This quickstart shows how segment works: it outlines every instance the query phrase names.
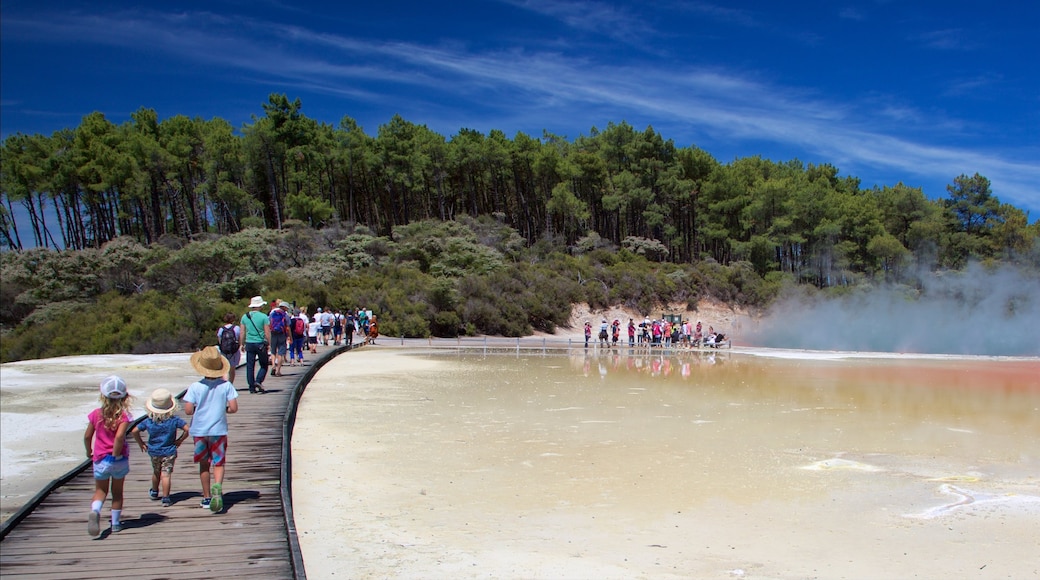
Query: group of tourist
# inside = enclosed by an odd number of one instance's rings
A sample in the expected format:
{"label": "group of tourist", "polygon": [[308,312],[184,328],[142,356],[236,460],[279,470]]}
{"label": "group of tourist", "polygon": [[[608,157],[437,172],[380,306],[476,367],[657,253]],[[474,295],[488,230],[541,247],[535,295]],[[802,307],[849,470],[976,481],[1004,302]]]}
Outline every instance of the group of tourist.
{"label": "group of tourist", "polygon": [[268,303],[260,296],[254,296],[249,303],[247,312],[236,321],[236,314],[228,312],[223,319],[224,324],[217,330],[218,348],[231,365],[229,381],[234,383],[236,369],[244,353],[249,393],[266,394],[263,384],[269,369],[272,376],[282,376],[282,366],[304,365],[304,351],[316,354],[318,345],[352,345],[356,335],[360,334],[366,342],[373,344],[378,336],[378,323],[371,311],[360,307],[352,311],[318,307],[312,319],[304,306],[296,307],[282,299],[274,300],[266,313],[262,310]]}
{"label": "group of tourist", "polygon": [[[178,403],[167,389],[156,389],[145,404],[148,416],[131,429],[131,400],[124,379],[114,375],[103,380],[100,386],[100,407],[89,413],[84,442],[87,457],[92,459],[95,487],[88,516],[88,532],[93,538],[101,535],[101,511],[111,492],[111,533],[118,533],[124,528],[121,520],[125,478],[129,472],[128,436],[132,436],[142,451],[148,453],[152,469],[149,497],[167,507],[171,505],[171,480],[178,448],[189,435],[194,439],[193,460],[199,467],[203,507],[217,513],[223,510],[223,485],[228,429],[227,415],[238,411],[237,392],[234,386],[235,370],[245,353],[249,393],[265,393],[263,382],[270,367],[272,376],[281,376],[283,364],[304,364],[304,348],[315,354],[317,344],[329,345],[352,344],[356,334],[361,333],[370,344],[378,337],[378,323],[371,311],[363,308],[342,312],[338,309],[318,308],[313,318],[308,317],[306,307],[294,307],[285,300],[275,300],[266,314],[262,309],[268,303],[260,296],[254,296],[236,325],[235,313],[227,313],[217,333],[218,345],[206,347],[190,356],[190,364],[203,377],[189,386],[183,399],[185,414],[191,417],[191,425],[176,415]],[[147,443],[141,436],[148,433]]]}
{"label": "group of tourist", "polygon": [[[648,318],[637,324],[631,317],[627,324],[628,345],[632,347],[639,346],[673,348],[696,348],[700,347],[715,348],[729,343],[729,339],[723,333],[717,333],[711,325],[705,335],[700,320],[693,327],[688,319],[678,324],[666,319],[652,319]],[[622,323],[616,318],[610,324],[605,317],[600,322],[598,337],[600,346],[618,346]],[[584,327],[585,347],[589,348],[593,329],[590,321],[586,321]]]}

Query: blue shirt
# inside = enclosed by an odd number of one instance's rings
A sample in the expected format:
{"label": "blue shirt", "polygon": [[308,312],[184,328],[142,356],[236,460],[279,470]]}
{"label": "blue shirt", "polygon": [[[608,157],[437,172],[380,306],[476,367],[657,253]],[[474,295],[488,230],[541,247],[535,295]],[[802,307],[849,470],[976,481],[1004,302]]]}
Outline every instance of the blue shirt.
{"label": "blue shirt", "polygon": [[194,437],[219,436],[228,434],[228,428],[226,408],[230,401],[239,398],[233,384],[221,378],[204,378],[189,387],[183,401],[191,403],[195,406],[189,433]]}
{"label": "blue shirt", "polygon": [[161,422],[156,422],[148,416],[137,425],[138,431],[150,433],[147,444],[147,451],[150,456],[158,457],[177,456],[176,438],[178,429],[186,425],[186,421],[179,416],[173,415]]}

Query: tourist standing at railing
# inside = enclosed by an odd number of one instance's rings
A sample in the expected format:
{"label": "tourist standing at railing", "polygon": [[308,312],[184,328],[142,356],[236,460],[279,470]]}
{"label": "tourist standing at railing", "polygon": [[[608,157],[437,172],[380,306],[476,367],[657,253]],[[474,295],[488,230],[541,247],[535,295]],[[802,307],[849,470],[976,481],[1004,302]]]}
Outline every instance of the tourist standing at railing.
{"label": "tourist standing at railing", "polygon": [[636,338],[636,326],[633,319],[630,318],[627,329],[629,346],[631,347],[635,346]]}
{"label": "tourist standing at railing", "polygon": [[126,384],[120,377],[113,375],[103,380],[100,385],[100,407],[90,412],[88,416],[89,422],[84,434],[84,441],[87,457],[92,460],[95,488],[88,517],[88,532],[93,538],[100,535],[100,513],[110,490],[112,494],[111,509],[111,531],[115,533],[122,530],[121,516],[125,478],[129,471],[128,450],[125,439],[131,419],[129,411],[131,403]]}

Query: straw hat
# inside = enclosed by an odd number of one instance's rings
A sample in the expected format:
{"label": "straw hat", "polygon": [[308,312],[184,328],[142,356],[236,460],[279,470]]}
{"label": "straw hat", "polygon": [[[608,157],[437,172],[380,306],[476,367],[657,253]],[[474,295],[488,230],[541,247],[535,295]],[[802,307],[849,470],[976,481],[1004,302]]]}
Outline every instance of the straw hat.
{"label": "straw hat", "polygon": [[150,398],[145,404],[146,409],[150,412],[160,416],[170,415],[177,410],[177,404],[170,392],[164,388],[158,388],[153,391]]}
{"label": "straw hat", "polygon": [[262,296],[253,296],[249,304],[249,308],[259,308],[267,304],[262,298]]}
{"label": "straw hat", "polygon": [[103,396],[110,399],[122,399],[127,396],[127,387],[125,381],[118,376],[112,375],[104,379],[100,385],[100,391]]}
{"label": "straw hat", "polygon": [[201,350],[192,354],[190,360],[191,364],[199,374],[206,378],[218,378],[227,375],[230,369],[230,365],[227,359],[221,355],[216,346],[207,346]]}

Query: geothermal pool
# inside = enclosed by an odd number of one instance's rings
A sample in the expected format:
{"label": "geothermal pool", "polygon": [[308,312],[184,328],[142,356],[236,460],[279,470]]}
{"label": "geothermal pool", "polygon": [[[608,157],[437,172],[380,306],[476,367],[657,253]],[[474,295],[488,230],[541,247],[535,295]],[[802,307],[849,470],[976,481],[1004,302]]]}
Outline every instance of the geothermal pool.
{"label": "geothermal pool", "polygon": [[1030,577],[1040,574],[1040,362],[1033,359],[865,357],[774,351],[767,357],[730,352],[644,355],[623,350],[573,355],[414,355],[368,347],[324,366],[304,395],[293,440],[296,519],[308,573],[323,577],[338,570],[355,577],[723,578],[882,577]]}

